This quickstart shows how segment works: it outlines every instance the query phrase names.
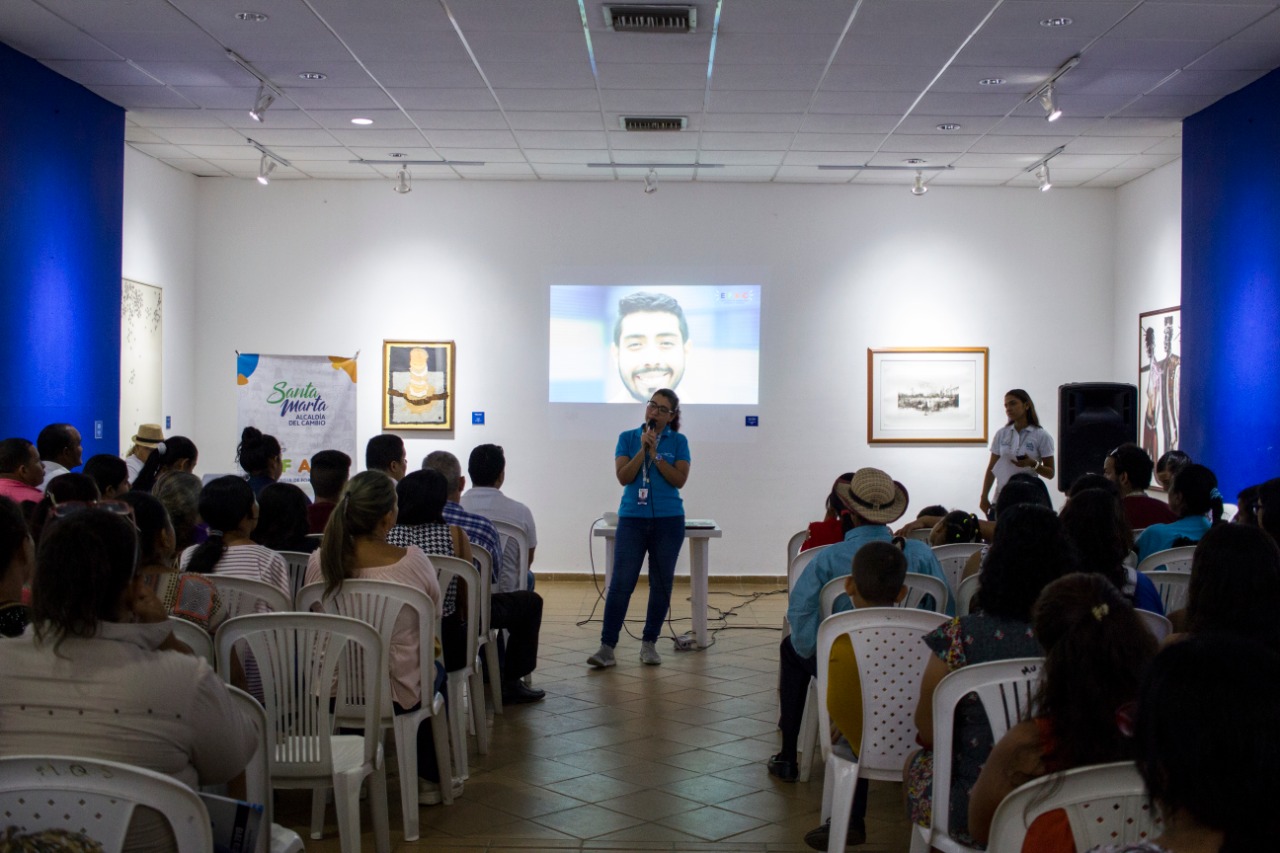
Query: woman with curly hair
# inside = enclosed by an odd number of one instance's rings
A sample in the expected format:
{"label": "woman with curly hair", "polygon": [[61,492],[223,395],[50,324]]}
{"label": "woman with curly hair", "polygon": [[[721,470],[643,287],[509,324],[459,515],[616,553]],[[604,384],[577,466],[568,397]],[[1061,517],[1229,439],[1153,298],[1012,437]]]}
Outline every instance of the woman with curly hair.
{"label": "woman with curly hair", "polygon": [[1133,536],[1125,516],[1124,504],[1117,494],[1105,489],[1084,489],[1070,497],[1059,514],[1068,534],[1074,542],[1080,555],[1080,563],[1083,570],[1097,572],[1111,581],[1134,607],[1162,615],[1165,611],[1158,591],[1150,578],[1124,563],[1133,549]]}

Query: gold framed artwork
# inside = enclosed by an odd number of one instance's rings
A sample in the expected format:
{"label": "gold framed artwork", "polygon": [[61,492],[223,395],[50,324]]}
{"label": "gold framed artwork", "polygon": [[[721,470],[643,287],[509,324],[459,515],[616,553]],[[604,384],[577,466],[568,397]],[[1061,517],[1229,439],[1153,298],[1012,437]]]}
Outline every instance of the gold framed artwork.
{"label": "gold framed artwork", "polygon": [[984,347],[959,348],[898,348],[868,349],[868,440],[869,444],[890,443],[964,443],[985,444],[988,439],[988,349]]}
{"label": "gold framed artwork", "polygon": [[455,341],[419,341],[383,340],[383,398],[382,409],[384,430],[453,430],[454,423]]}

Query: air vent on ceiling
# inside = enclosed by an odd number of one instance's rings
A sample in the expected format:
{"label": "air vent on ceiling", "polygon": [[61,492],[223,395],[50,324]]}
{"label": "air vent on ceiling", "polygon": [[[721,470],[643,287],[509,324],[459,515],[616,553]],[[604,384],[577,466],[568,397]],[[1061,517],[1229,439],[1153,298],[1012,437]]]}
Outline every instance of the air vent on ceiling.
{"label": "air vent on ceiling", "polygon": [[630,132],[678,132],[686,129],[688,125],[688,117],[678,116],[620,116],[619,119],[622,130]]}
{"label": "air vent on ceiling", "polygon": [[606,28],[616,32],[677,33],[693,33],[696,28],[696,8],[691,6],[663,5],[605,5],[603,8]]}

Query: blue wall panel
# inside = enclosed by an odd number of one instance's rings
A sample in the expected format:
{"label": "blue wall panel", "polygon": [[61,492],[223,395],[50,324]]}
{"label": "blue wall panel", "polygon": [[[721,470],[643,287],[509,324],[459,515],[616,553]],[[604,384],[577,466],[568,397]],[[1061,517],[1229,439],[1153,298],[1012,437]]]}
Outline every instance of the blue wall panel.
{"label": "blue wall panel", "polygon": [[[0,361],[9,380],[0,405],[0,437],[24,436],[33,440],[43,425],[60,420],[74,424],[83,434],[86,458],[96,452],[119,453],[118,435],[124,111],[6,46],[0,47],[0,193],[0,315],[5,321],[0,340]],[[94,421],[102,421],[102,439],[94,440]]]}

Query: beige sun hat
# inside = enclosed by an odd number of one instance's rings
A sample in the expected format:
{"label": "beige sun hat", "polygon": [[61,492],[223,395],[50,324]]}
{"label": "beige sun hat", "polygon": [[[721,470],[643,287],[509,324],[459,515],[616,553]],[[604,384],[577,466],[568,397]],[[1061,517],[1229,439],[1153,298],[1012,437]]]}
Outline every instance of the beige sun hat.
{"label": "beige sun hat", "polygon": [[165,439],[161,428],[159,424],[141,424],[138,428],[138,432],[132,439],[133,443],[139,446],[153,449]]}
{"label": "beige sun hat", "polygon": [[887,524],[901,517],[906,510],[909,498],[906,488],[882,470],[873,468],[864,468],[857,471],[849,484],[838,483],[834,489],[844,505],[852,512],[869,522]]}

